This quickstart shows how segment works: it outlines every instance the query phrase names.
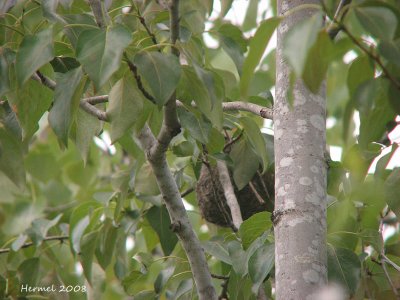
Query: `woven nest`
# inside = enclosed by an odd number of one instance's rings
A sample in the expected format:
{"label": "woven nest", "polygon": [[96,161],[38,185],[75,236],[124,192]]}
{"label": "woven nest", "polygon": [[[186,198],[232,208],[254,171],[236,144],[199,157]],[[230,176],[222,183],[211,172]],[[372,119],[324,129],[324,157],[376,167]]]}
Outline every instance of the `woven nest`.
{"label": "woven nest", "polygon": [[[209,166],[203,165],[201,169],[200,176],[196,188],[197,199],[203,218],[209,222],[224,227],[232,227],[232,220],[229,207],[226,200],[222,186],[219,180],[218,169],[214,166]],[[273,211],[274,201],[274,170],[272,168],[261,175],[257,172],[249,183],[244,188],[239,191],[234,184],[232,176],[231,180],[234,186],[235,193],[240,207],[243,220],[247,219],[256,213],[263,211]]]}

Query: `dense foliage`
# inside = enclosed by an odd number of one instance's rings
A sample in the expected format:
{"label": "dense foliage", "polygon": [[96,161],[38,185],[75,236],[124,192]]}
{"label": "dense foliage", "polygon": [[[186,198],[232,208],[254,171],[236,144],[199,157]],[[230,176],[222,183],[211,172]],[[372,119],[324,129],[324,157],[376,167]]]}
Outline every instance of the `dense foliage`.
{"label": "dense foliage", "polygon": [[[0,298],[44,299],[124,299],[130,295],[137,299],[196,299],[196,292],[187,258],[175,235],[152,169],[136,137],[147,122],[155,136],[159,133],[164,118],[163,107],[172,96],[179,100],[177,114],[182,130],[172,141],[166,155],[175,181],[185,200],[190,220],[205,250],[217,292],[230,299],[255,299],[262,285],[267,295],[272,294],[274,255],[271,210],[256,213],[242,223],[238,231],[213,225],[205,221],[199,208],[194,189],[203,165],[215,166],[217,160],[225,161],[231,170],[234,184],[240,190],[256,175],[273,171],[273,140],[271,135],[261,132],[268,114],[244,108],[250,102],[266,111],[273,105],[271,90],[275,83],[275,49],[264,55],[267,45],[279,23],[274,2],[265,10],[256,0],[250,0],[243,23],[237,25],[225,17],[234,1],[220,0],[220,13],[215,13],[212,0],[181,0],[179,8],[179,38],[174,46],[170,39],[171,24],[167,1],[102,1],[99,15],[94,1],[74,0],[5,0],[0,5],[0,245]],[[303,22],[287,35],[284,53],[293,70],[293,79],[302,78],[312,92],[317,92],[326,83],[329,122],[327,144],[340,147],[343,153],[341,161],[329,161],[328,202],[329,279],[340,284],[355,299],[393,299],[400,294],[400,247],[398,217],[400,213],[400,168],[386,169],[398,146],[390,133],[397,125],[400,105],[400,11],[397,1],[354,1],[336,13],[339,1],[327,0],[314,7],[322,13]],[[29,291],[20,288],[25,285],[36,287],[54,286],[56,291]],[[375,169],[368,172],[371,164],[384,150],[386,154],[379,158]],[[393,236],[382,238],[389,228],[394,228]],[[204,38],[211,39],[218,45],[211,48]],[[358,115],[360,124],[358,132],[354,133]],[[244,105],[232,108],[237,100]]]}

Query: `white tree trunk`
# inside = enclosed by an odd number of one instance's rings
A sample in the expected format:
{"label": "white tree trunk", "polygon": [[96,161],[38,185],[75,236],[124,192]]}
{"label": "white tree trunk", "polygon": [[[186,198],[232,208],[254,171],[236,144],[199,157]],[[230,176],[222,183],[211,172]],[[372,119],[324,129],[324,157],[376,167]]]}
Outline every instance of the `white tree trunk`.
{"label": "white tree trunk", "polygon": [[292,91],[294,100],[292,109],[289,105],[287,97],[290,86],[290,70],[286,64],[282,53],[283,45],[283,39],[288,30],[298,22],[309,17],[314,14],[317,10],[304,7],[293,12],[293,8],[305,4],[319,4],[319,1],[283,0],[278,0],[278,12],[281,16],[290,10],[291,14],[283,20],[278,29],[276,98],[274,106],[275,174],[275,209],[273,217],[274,221],[276,260],[275,258],[276,276],[276,300],[287,300],[312,299],[316,291],[327,282],[326,241],[326,189],[327,167],[324,156],[326,130],[325,126],[326,112],[325,87],[321,88],[319,95],[312,94],[299,79],[295,84]]}

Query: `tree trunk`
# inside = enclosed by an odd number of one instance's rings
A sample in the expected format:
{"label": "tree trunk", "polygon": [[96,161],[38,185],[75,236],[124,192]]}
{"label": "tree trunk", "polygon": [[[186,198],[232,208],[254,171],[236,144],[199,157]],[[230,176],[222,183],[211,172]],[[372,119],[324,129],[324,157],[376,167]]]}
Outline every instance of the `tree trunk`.
{"label": "tree trunk", "polygon": [[[275,172],[275,209],[274,214],[276,285],[276,299],[280,300],[301,299],[312,299],[316,291],[327,282],[326,241],[326,189],[327,165],[324,158],[326,129],[325,124],[326,114],[325,85],[318,95],[312,94],[299,79],[290,91],[290,69],[286,64],[282,53],[284,35],[298,22],[308,18],[315,13],[316,9],[306,8],[299,9],[294,12],[293,8],[306,4],[319,4],[319,1],[283,0],[278,0],[278,12],[280,17],[290,10],[290,15],[283,20],[278,29],[276,97],[274,108]],[[290,107],[287,97],[289,93],[293,95],[293,107]]]}

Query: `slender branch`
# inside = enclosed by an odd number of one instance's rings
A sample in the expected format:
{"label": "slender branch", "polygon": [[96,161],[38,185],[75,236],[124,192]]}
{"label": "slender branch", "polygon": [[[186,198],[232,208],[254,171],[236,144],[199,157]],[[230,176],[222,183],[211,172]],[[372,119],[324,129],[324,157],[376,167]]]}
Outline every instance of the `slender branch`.
{"label": "slender branch", "polygon": [[[153,152],[157,155],[165,152],[167,149],[173,137],[177,135],[181,131],[181,127],[177,117],[176,106],[176,92],[174,92],[166,104],[164,110],[164,119],[163,124],[157,138],[158,142]],[[174,46],[179,37],[179,0],[172,0],[169,5],[170,19],[170,41]],[[179,50],[175,47],[171,47],[171,52],[179,58]]]}
{"label": "slender branch", "polygon": [[55,90],[56,84],[57,83],[44,75],[39,71],[37,71],[32,75],[32,79],[33,79],[41,83],[45,86],[52,90]]}
{"label": "slender branch", "polygon": [[[333,20],[338,20],[342,21],[348,11],[348,5],[350,5],[352,1],[353,0],[341,0],[334,15]],[[339,32],[340,32],[341,28],[334,22],[328,27],[327,31],[328,35],[333,41]],[[325,10],[324,3],[322,0],[321,2]]]}
{"label": "slender branch", "polygon": [[158,43],[158,42],[155,35],[150,29],[147,25],[145,19],[141,14],[140,10],[137,6],[136,9],[138,16],[140,22],[145,29],[148,34],[150,37],[154,45],[157,45]]}
{"label": "slender branch", "polygon": [[395,269],[399,272],[400,272],[400,266],[395,263],[386,256],[385,253],[381,253],[381,255],[382,259],[380,260],[383,260],[389,264]]}
{"label": "slender branch", "polygon": [[[42,240],[46,242],[48,241],[52,241],[57,240],[61,242],[62,242],[65,240],[69,239],[69,236],[66,236],[63,235],[59,236],[54,236],[46,237]],[[0,249],[0,254],[2,254],[7,253],[12,251],[12,249],[10,248],[2,248],[4,249]],[[19,248],[27,248],[33,246],[34,244],[33,242],[29,242],[24,244]]]}
{"label": "slender branch", "polygon": [[109,21],[109,19],[108,15],[103,6],[102,2],[99,0],[88,0],[89,5],[91,9],[97,24],[100,28],[104,28],[108,25]]}
{"label": "slender branch", "polygon": [[151,166],[168,211],[171,221],[171,229],[176,233],[179,238],[188,258],[196,285],[200,300],[216,300],[217,297],[212,282],[211,274],[208,267],[204,252],[198,239],[191,225],[178,188],[166,160],[165,152],[154,152],[153,150],[155,145],[159,144],[148,125],[146,124],[137,137],[142,147]]}
{"label": "slender branch", "polygon": [[92,105],[101,104],[99,103],[104,103],[108,102],[109,95],[100,95],[99,96],[95,96],[89,97],[82,99],[82,100],[87,102]]}
{"label": "slender branch", "polygon": [[211,277],[216,279],[227,280],[229,279],[229,276],[220,275],[212,273],[211,272]]}
{"label": "slender branch", "polygon": [[237,137],[232,139],[227,143],[224,145],[223,152],[225,153],[229,153],[232,145],[238,141],[243,135],[243,130],[242,130]]}
{"label": "slender branch", "polygon": [[138,89],[142,92],[143,96],[144,96],[154,104],[156,104],[156,102],[153,96],[148,92],[146,90],[144,87],[137,69],[136,65],[131,62],[127,56],[125,52],[124,54],[125,60],[127,62],[128,66],[132,73],[135,79]]}
{"label": "slender branch", "polygon": [[232,102],[223,102],[223,110],[226,111],[239,110],[243,111],[247,111],[259,116],[265,119],[273,119],[273,109],[261,106],[253,103],[239,101],[236,101]]}
{"label": "slender branch", "polygon": [[[395,285],[390,277],[390,274],[389,274],[385,263],[391,261],[386,257],[385,252],[384,242],[383,233],[383,228],[384,224],[383,222],[384,216],[381,215],[379,230],[381,241],[382,247],[380,253],[380,262],[386,278],[388,282],[391,287],[393,292],[396,297],[396,299],[400,299],[400,295]],[[389,211],[387,211],[386,215],[387,215]]]}
{"label": "slender branch", "polygon": [[217,163],[217,167],[219,176],[219,180],[223,189],[225,197],[231,213],[233,225],[236,227],[236,231],[240,226],[243,222],[240,207],[236,196],[234,190],[233,185],[231,181],[228,169],[224,161],[218,160]]}
{"label": "slender branch", "polygon": [[82,109],[89,114],[99,119],[99,120],[109,122],[106,112],[103,111],[90,104],[89,102],[82,100],[81,99],[80,104],[81,109]]}
{"label": "slender branch", "polygon": [[190,194],[195,190],[193,189],[195,188],[191,187],[189,188],[183,192],[181,194],[181,198],[182,198]]}

